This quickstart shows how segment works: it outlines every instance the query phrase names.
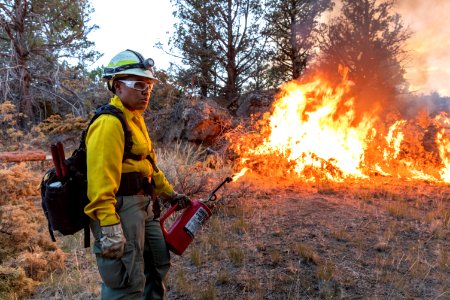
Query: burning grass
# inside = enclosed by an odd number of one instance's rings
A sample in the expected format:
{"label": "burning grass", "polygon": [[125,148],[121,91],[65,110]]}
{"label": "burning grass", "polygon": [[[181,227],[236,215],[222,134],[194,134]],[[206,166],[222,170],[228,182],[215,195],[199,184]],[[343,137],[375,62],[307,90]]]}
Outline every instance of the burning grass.
{"label": "burning grass", "polygon": [[365,179],[379,175],[401,179],[450,183],[450,119],[444,111],[432,116],[422,113],[408,120],[400,118],[400,112],[385,108],[372,111],[357,111],[358,103],[364,103],[365,99],[356,99],[352,94],[352,82],[347,79],[347,71],[343,69],[343,78],[341,83],[335,86],[319,77],[310,82],[302,83],[293,80],[283,85],[272,106],[271,112],[265,113],[260,120],[228,133],[227,137],[230,142],[230,148],[240,161],[240,165],[269,176],[284,176],[314,182],[328,181],[341,182],[353,179]]}

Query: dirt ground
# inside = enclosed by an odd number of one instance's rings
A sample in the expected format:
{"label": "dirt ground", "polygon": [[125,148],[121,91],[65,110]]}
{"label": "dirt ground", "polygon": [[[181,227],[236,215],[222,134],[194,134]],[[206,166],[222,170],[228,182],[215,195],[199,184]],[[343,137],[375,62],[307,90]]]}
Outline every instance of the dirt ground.
{"label": "dirt ground", "polygon": [[182,257],[174,257],[168,286],[170,299],[387,299],[450,299],[450,223],[450,186],[438,186],[423,182],[406,182],[392,181],[382,178],[375,181],[360,183],[323,184],[319,185],[292,182],[262,178],[252,178],[242,182],[232,183],[223,194],[224,203],[206,225],[203,231]]}
{"label": "dirt ground", "polygon": [[[172,255],[172,265],[167,283],[168,299],[450,299],[450,190],[448,185],[438,185],[425,182],[404,182],[383,178],[363,182],[327,183],[316,184],[248,176],[237,182],[228,184],[216,194],[221,201],[213,215],[182,256]],[[92,254],[83,250],[71,251],[67,262],[69,270],[77,271],[66,275],[65,283],[56,284],[51,288],[43,286],[33,299],[62,299],[98,299],[100,282]],[[67,283],[73,276],[81,278],[68,290]]]}

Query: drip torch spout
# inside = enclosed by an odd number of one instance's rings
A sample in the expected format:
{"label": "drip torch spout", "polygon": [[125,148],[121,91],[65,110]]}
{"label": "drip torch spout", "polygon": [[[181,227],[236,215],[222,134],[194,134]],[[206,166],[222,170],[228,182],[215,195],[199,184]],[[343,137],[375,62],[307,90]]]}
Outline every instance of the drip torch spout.
{"label": "drip torch spout", "polygon": [[210,194],[206,202],[212,202],[216,201],[217,197],[215,193],[220,189],[223,185],[232,181],[232,178],[230,177],[226,177],[225,180],[220,183]]}

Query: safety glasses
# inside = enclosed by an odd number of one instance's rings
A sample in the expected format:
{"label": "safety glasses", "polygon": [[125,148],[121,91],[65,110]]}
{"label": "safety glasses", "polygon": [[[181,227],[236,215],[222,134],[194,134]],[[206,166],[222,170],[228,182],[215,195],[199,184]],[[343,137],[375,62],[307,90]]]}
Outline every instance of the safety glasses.
{"label": "safety glasses", "polygon": [[145,91],[148,89],[152,90],[153,84],[154,83],[150,83],[150,84],[143,81],[124,80],[117,80],[123,83],[128,87],[135,90],[140,91]]}

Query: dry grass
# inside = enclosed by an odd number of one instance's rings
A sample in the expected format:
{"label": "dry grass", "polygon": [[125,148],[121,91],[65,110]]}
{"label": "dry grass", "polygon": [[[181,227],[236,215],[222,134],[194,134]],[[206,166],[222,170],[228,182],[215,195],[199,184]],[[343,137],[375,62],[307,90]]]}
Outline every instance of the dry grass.
{"label": "dry grass", "polygon": [[2,184],[0,188],[0,237],[0,258],[1,276],[3,276],[0,299],[12,299],[28,297],[32,291],[32,287],[48,277],[51,273],[62,269],[66,258],[65,254],[50,241],[44,216],[40,208],[35,201],[39,194],[39,188],[40,176],[29,168],[27,164],[21,163],[0,170],[0,180]]}
{"label": "dry grass", "polygon": [[[173,265],[167,282],[169,299],[327,299],[346,298],[401,299],[405,298],[446,299],[450,297],[450,258],[449,186],[418,182],[401,182],[384,179],[339,184],[327,182],[317,184],[289,181],[276,177],[264,178],[249,173],[239,182],[226,184],[217,194],[220,202],[207,224],[182,256],[172,256]],[[82,250],[82,234],[58,239],[57,245],[49,241],[44,220],[40,211],[37,192],[33,189],[39,176],[22,166],[0,172],[7,184],[1,187],[10,200],[3,198],[0,212],[2,219],[0,234],[2,263],[0,273],[2,280],[0,299],[99,299],[100,281],[91,249]],[[178,190],[198,199],[204,199],[215,186],[232,173],[232,167],[224,167],[220,156],[207,161],[203,149],[179,144],[159,151],[159,164]],[[15,226],[14,219],[24,223],[26,228]],[[21,183],[13,178],[23,175]]]}
{"label": "dry grass", "polygon": [[242,249],[234,247],[228,250],[228,256],[230,260],[234,265],[239,267],[243,265],[245,257],[245,253]]}
{"label": "dry grass", "polygon": [[216,294],[217,293],[216,290],[215,285],[211,283],[211,285],[210,283],[204,291],[203,290],[199,298],[201,300],[213,300],[217,299]]}
{"label": "dry grass", "polygon": [[[227,200],[227,205],[214,214],[207,226],[186,253],[202,245],[203,240],[209,241],[211,248],[200,248],[205,261],[197,270],[202,278],[212,278],[206,275],[218,269],[215,286],[217,295],[222,296],[255,299],[299,299],[372,298],[390,299],[397,298],[429,298],[444,299],[449,296],[449,251],[447,212],[449,208],[449,192],[446,186],[433,185],[417,182],[356,182],[352,184],[329,184],[325,187],[301,183],[278,182],[277,189],[261,184],[256,177],[244,184],[247,192],[237,195],[241,187],[229,185],[231,190],[223,193]],[[177,281],[170,281],[169,285],[173,296],[179,298]],[[183,257],[175,257],[176,268],[190,268],[184,261]],[[196,285],[202,290],[207,281],[199,281],[196,274]],[[181,299],[200,299],[194,294],[181,296]]]}
{"label": "dry grass", "polygon": [[319,265],[321,261],[319,255],[315,253],[311,246],[306,245],[301,243],[297,244],[294,250],[296,254],[300,256],[308,262],[310,262],[316,265]]}
{"label": "dry grass", "polygon": [[177,191],[188,195],[193,196],[206,192],[209,185],[214,184],[221,175],[231,173],[230,168],[225,167],[223,158],[217,155],[208,155],[206,147],[198,146],[176,142],[173,146],[164,148],[158,148],[156,153],[158,161],[157,163],[159,167],[164,173],[168,179],[174,186]]}
{"label": "dry grass", "polygon": [[18,299],[30,294],[38,283],[32,279],[25,275],[25,271],[21,268],[17,268],[0,266],[0,282],[1,280],[0,289],[0,299]]}

